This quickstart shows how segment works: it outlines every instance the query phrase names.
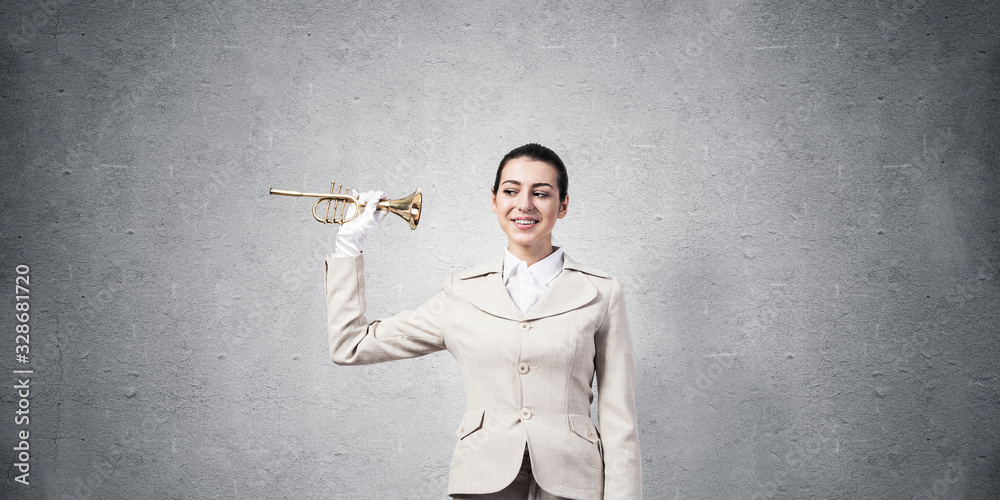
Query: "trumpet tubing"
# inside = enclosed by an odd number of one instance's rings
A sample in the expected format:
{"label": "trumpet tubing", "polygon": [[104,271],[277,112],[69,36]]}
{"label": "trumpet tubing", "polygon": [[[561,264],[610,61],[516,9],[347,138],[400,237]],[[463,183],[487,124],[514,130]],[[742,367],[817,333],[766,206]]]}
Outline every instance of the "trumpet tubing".
{"label": "trumpet tubing", "polygon": [[[331,193],[313,193],[271,188],[268,194],[275,195],[318,198],[313,205],[312,212],[314,219],[321,223],[328,224],[344,224],[357,218],[365,204],[361,204],[357,198],[349,194],[350,190],[331,182]],[[393,200],[380,200],[377,205],[377,210],[383,210],[393,213],[407,221],[410,229],[414,230],[419,222],[422,200],[422,191],[418,188],[415,192],[405,197]],[[325,214],[321,217],[318,211],[322,202],[327,202]]]}

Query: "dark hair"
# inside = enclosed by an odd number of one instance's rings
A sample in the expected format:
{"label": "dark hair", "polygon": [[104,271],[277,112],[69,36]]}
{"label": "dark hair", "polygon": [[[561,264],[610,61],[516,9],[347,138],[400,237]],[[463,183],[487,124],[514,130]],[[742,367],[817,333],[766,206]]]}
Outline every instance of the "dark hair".
{"label": "dark hair", "polygon": [[557,154],[547,147],[534,143],[530,143],[514,149],[507,153],[501,161],[497,170],[494,185],[492,189],[493,194],[496,195],[499,187],[502,172],[506,164],[511,160],[524,157],[535,161],[539,161],[547,164],[553,167],[557,173],[557,186],[559,193],[560,202],[564,202],[568,194],[568,174],[565,165]]}

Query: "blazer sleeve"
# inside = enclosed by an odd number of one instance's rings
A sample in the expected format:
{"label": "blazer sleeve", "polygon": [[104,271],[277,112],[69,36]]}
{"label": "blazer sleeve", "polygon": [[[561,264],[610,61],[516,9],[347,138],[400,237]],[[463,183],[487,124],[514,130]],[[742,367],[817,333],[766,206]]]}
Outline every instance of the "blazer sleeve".
{"label": "blazer sleeve", "polygon": [[622,287],[618,279],[613,279],[613,289],[605,317],[595,337],[596,356],[595,365],[598,388],[598,418],[600,426],[605,465],[604,499],[642,499],[642,474],[635,405],[635,365],[631,335],[626,314]]}
{"label": "blazer sleeve", "polygon": [[364,274],[364,263],[362,255],[348,257],[329,255],[326,260],[325,285],[328,318],[327,323],[331,360],[340,365],[362,365],[415,357],[442,350],[446,348],[442,332],[442,318],[451,302],[448,281],[443,290],[414,311],[405,311],[388,318],[369,322],[365,315],[366,309]]}

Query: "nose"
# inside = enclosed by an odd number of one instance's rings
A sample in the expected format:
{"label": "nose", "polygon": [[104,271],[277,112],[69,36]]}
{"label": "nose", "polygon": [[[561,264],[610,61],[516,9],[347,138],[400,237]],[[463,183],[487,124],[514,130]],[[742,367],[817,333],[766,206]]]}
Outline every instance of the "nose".
{"label": "nose", "polygon": [[517,201],[517,208],[521,211],[526,213],[531,212],[534,208],[533,202],[533,198],[529,190],[523,190],[519,195]]}

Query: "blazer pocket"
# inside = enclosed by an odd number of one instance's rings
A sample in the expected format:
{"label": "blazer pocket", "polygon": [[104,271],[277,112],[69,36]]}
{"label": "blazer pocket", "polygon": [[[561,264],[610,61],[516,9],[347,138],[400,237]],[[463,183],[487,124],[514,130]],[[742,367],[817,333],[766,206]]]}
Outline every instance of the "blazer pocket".
{"label": "blazer pocket", "polygon": [[570,414],[569,419],[571,428],[576,434],[592,443],[597,443],[599,439],[599,435],[595,425],[590,417],[588,416],[576,414]]}
{"label": "blazer pocket", "polygon": [[603,460],[601,454],[599,441],[600,437],[595,425],[589,416],[577,414],[568,414],[570,427],[573,434],[584,440],[581,440],[576,437],[572,437],[573,445],[577,452],[576,457],[584,464],[591,469],[598,472],[603,471]]}
{"label": "blazer pocket", "polygon": [[485,410],[476,409],[467,411],[463,417],[460,426],[455,433],[460,440],[481,429],[483,425]]}

